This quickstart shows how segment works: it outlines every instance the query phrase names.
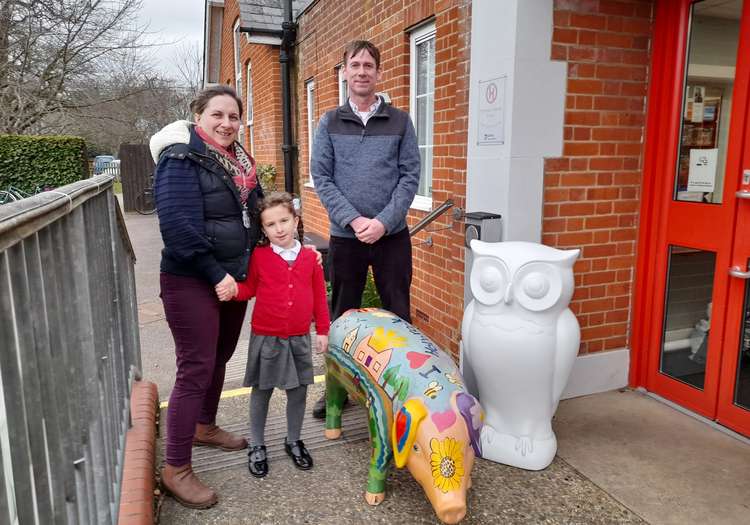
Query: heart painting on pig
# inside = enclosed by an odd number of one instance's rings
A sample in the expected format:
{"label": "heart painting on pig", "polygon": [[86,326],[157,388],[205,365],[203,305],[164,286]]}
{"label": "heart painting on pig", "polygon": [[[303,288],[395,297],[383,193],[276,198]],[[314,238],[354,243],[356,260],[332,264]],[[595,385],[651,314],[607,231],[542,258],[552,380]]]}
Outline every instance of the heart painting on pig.
{"label": "heart painting on pig", "polygon": [[470,475],[475,457],[480,456],[480,437],[483,415],[480,404],[467,392],[457,364],[415,327],[391,313],[381,309],[362,309],[348,311],[331,325],[329,336],[329,350],[326,356],[326,437],[336,440],[341,434],[341,414],[346,395],[368,408],[372,451],[365,498],[372,506],[380,503],[385,497],[385,478],[392,458],[398,468],[406,467],[421,486],[440,520],[450,524],[459,522],[466,514],[466,491],[471,485]]}

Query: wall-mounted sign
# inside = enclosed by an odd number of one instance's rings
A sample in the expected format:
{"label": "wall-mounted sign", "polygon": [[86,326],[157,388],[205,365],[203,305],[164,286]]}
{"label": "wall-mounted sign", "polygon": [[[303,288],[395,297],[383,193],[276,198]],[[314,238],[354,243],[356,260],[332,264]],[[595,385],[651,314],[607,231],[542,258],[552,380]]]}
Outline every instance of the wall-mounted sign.
{"label": "wall-mounted sign", "polygon": [[687,191],[712,192],[714,191],[715,180],[717,168],[718,149],[691,149],[690,153]]}
{"label": "wall-mounted sign", "polygon": [[479,96],[477,126],[477,145],[487,145],[504,144],[505,108],[505,95],[506,75],[496,78],[483,81],[479,81]]}

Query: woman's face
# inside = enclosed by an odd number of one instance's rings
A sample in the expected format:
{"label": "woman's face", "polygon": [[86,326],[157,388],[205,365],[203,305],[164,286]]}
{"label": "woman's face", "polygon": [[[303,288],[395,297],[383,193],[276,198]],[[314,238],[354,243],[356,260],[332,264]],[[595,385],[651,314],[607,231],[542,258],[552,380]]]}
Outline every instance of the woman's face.
{"label": "woman's face", "polygon": [[237,138],[240,125],[240,111],[236,101],[231,95],[219,95],[210,99],[203,112],[195,115],[195,120],[198,126],[212,139],[221,145],[226,148],[234,142]]}

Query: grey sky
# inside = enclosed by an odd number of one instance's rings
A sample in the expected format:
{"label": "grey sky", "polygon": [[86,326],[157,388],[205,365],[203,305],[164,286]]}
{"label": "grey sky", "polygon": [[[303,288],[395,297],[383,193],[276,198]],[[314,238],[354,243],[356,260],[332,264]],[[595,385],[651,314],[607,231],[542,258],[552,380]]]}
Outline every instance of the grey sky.
{"label": "grey sky", "polygon": [[195,42],[202,48],[203,38],[204,0],[142,0],[142,9],[140,13],[140,23],[149,23],[150,41],[156,43],[174,43],[156,49],[152,52],[156,66],[164,73],[170,75],[174,74],[174,54],[179,47]]}

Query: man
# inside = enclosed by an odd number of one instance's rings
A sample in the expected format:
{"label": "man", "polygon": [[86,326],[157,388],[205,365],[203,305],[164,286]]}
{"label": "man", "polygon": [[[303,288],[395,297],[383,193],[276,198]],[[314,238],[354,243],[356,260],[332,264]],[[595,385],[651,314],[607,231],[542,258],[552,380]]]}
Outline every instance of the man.
{"label": "man", "polygon": [[[344,77],[348,84],[349,100],[342,106],[328,112],[321,118],[316,134],[311,163],[311,172],[317,194],[327,210],[330,219],[329,268],[332,290],[332,320],[349,310],[360,306],[369,266],[372,267],[375,284],[384,307],[410,322],[410,289],[412,274],[411,244],[405,218],[417,190],[420,174],[420,159],[414,127],[408,114],[387,104],[383,98],[376,95],[376,87],[381,75],[379,50],[371,42],[359,40],[347,45],[344,52]],[[325,396],[314,406],[313,417],[325,418]]]}

